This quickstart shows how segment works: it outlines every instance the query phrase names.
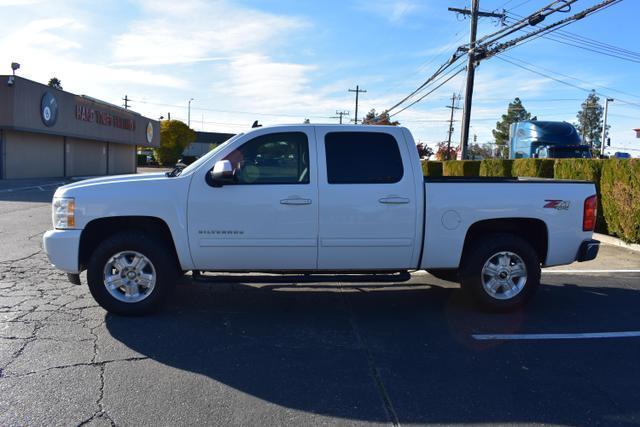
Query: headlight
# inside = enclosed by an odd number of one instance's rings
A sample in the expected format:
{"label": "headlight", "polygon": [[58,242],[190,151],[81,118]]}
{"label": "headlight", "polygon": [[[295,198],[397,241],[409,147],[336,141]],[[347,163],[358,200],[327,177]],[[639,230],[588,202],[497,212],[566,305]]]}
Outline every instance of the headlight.
{"label": "headlight", "polygon": [[70,229],[75,227],[75,200],[72,198],[66,198],[54,197],[52,205],[52,216],[54,229]]}

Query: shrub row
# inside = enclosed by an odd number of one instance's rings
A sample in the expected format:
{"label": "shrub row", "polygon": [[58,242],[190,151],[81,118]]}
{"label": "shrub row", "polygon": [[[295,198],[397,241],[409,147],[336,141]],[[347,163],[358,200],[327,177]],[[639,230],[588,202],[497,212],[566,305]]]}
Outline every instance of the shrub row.
{"label": "shrub row", "polygon": [[443,176],[454,176],[475,177],[479,176],[480,165],[481,161],[465,160],[462,161],[454,160],[443,161]]}
{"label": "shrub row", "polygon": [[600,193],[605,223],[610,234],[614,234],[627,242],[640,243],[640,159],[611,159],[604,161],[602,166],[600,182]]}
{"label": "shrub row", "polygon": [[628,242],[640,243],[640,159],[517,159],[513,160],[488,159],[480,161],[463,161],[423,162],[423,170],[426,176],[452,176],[521,177],[530,177],[585,180],[595,182],[599,200],[597,226],[596,231],[615,235]]}
{"label": "shrub row", "polygon": [[423,176],[430,176],[441,177],[443,173],[443,165],[441,161],[423,161],[422,164]]}
{"label": "shrub row", "polygon": [[533,159],[518,159],[514,160],[512,170],[513,176],[522,177],[529,177],[552,178],[554,177],[554,159],[539,159],[535,158]]}
{"label": "shrub row", "polygon": [[601,189],[601,172],[604,161],[595,159],[556,159],[554,166],[554,177],[557,179],[568,179],[594,181],[598,196],[598,215],[596,224],[596,231],[605,234],[608,232],[602,204]]}
{"label": "shrub row", "polygon": [[513,160],[493,159],[486,159],[481,162],[480,171],[480,176],[491,177],[512,177]]}

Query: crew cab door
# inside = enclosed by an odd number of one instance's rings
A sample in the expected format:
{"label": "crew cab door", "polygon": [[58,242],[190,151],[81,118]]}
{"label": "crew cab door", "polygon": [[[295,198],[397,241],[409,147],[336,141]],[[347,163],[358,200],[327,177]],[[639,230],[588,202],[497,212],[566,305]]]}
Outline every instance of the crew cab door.
{"label": "crew cab door", "polygon": [[193,178],[190,190],[188,210],[189,243],[194,264],[199,270],[298,270],[315,269],[317,263],[318,197],[315,139],[313,129],[310,125],[304,128],[280,129],[276,134],[268,129],[252,132],[250,138],[242,140],[221,152],[217,160],[230,160],[234,169],[235,177],[233,183],[214,188],[206,177],[214,164],[210,165]]}
{"label": "crew cab door", "polygon": [[418,213],[415,176],[411,168],[410,157],[400,129],[391,129],[385,132],[376,130],[374,125],[359,131],[341,131],[335,128],[316,127],[319,164],[319,189],[320,203],[319,228],[318,269],[334,270],[411,269],[418,240],[416,222]]}

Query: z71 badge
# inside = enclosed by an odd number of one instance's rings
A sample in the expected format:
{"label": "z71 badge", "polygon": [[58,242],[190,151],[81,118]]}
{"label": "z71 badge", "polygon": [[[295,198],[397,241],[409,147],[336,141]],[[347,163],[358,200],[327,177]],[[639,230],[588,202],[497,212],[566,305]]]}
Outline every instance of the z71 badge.
{"label": "z71 badge", "polygon": [[542,207],[545,208],[549,208],[559,210],[568,210],[570,206],[570,202],[565,200],[545,200],[546,204]]}

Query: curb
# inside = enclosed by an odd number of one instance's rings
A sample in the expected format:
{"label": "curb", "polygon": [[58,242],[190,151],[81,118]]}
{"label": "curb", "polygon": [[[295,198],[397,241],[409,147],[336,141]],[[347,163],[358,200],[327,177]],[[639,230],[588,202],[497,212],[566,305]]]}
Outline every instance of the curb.
{"label": "curb", "polygon": [[633,251],[640,252],[640,244],[627,243],[616,237],[598,233],[594,233],[593,238],[602,242],[602,243],[611,245],[625,248]]}

